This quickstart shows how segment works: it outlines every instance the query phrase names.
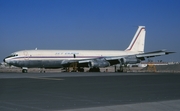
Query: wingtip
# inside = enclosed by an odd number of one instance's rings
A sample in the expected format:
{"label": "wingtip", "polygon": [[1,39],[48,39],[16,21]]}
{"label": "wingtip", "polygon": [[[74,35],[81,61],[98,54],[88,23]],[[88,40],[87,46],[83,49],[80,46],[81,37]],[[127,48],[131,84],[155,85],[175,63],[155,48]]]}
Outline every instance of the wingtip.
{"label": "wingtip", "polygon": [[165,54],[168,54],[175,53],[177,52],[165,52]]}

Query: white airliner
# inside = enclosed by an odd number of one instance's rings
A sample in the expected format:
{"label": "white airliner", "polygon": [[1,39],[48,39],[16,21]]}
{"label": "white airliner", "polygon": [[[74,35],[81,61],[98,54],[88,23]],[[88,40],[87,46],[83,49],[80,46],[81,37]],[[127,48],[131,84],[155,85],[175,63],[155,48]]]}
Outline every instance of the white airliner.
{"label": "white airliner", "polygon": [[156,51],[145,53],[144,54],[145,36],[146,31],[145,30],[145,26],[139,26],[139,27],[132,40],[128,48],[127,49],[122,51],[118,50],[114,51],[115,50],[63,50],[25,50],[12,53],[12,54],[4,59],[4,62],[8,63],[10,65],[21,67],[23,73],[27,72],[28,67],[29,68],[64,68],[69,67],[71,64],[76,63],[78,68],[88,67],[92,70],[93,69],[98,69],[104,67],[112,66],[113,65],[120,64],[121,66],[127,64],[134,64],[139,63],[146,58],[164,55],[169,54],[174,52],[168,52],[164,50]]}

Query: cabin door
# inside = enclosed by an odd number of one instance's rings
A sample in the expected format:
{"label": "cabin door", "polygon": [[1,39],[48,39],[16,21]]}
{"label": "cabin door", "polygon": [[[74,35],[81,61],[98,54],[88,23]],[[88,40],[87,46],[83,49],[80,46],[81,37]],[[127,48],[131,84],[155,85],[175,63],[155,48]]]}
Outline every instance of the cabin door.
{"label": "cabin door", "polygon": [[24,60],[29,60],[29,55],[27,51],[25,51],[23,52],[24,56]]}

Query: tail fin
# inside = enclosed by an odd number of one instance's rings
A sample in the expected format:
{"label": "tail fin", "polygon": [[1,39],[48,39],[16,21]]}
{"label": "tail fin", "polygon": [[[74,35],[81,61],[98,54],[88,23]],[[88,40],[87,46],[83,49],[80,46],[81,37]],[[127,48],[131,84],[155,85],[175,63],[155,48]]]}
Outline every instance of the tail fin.
{"label": "tail fin", "polygon": [[145,30],[145,26],[139,26],[139,27],[131,42],[129,46],[126,50],[127,51],[142,52],[144,52],[145,39],[145,35],[146,31]]}

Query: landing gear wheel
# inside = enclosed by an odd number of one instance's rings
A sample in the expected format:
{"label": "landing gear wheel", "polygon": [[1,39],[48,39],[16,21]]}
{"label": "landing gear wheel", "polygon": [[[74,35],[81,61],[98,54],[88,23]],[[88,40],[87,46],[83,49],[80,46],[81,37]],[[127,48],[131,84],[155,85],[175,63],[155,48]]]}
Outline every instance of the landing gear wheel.
{"label": "landing gear wheel", "polygon": [[100,72],[100,68],[91,68],[90,67],[89,72]]}
{"label": "landing gear wheel", "polygon": [[84,72],[84,68],[80,68],[79,66],[78,71],[79,72]]}
{"label": "landing gear wheel", "polygon": [[22,69],[22,73],[27,73],[28,72],[27,69]]}
{"label": "landing gear wheel", "polygon": [[43,71],[44,70],[40,70],[40,73],[45,73],[45,70]]}

